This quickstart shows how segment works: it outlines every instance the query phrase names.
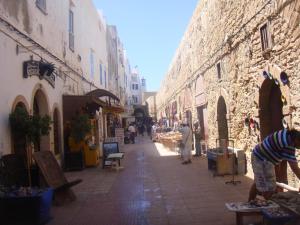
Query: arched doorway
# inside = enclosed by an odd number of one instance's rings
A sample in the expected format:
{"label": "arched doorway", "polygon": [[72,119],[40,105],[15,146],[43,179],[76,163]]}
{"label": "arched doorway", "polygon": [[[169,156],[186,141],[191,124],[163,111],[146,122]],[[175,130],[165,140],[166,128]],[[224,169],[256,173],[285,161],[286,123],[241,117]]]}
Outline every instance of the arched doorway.
{"label": "arched doorway", "polygon": [[[283,117],[283,104],[281,98],[282,93],[279,86],[275,84],[274,80],[266,79],[263,83],[259,93],[259,104],[260,112],[259,110],[260,125],[261,141],[270,134],[276,131],[283,129],[282,121]],[[277,181],[287,183],[287,162],[283,161],[280,165],[275,167]]]}
{"label": "arched doorway", "polygon": [[55,155],[57,155],[61,153],[61,140],[60,123],[60,119],[59,112],[57,108],[56,107],[53,113],[53,129],[54,145],[54,151]]}
{"label": "arched doorway", "polygon": [[223,139],[228,140],[229,135],[228,134],[227,114],[227,109],[225,100],[223,96],[220,96],[218,101],[217,112],[218,129],[218,133],[219,139]]}
{"label": "arched doorway", "polygon": [[220,96],[218,100],[217,107],[217,116],[218,132],[218,136],[219,140],[228,140],[229,136],[227,118],[227,108],[225,100],[223,96]]}
{"label": "arched doorway", "polygon": [[186,113],[186,122],[190,125],[188,126],[192,127],[192,112],[189,110],[187,110]]}
{"label": "arched doorway", "polygon": [[[26,138],[24,136],[17,133],[12,133],[12,145],[14,154],[20,155],[25,157],[26,155],[26,147],[27,149],[26,142]],[[14,112],[17,108],[21,108],[24,109],[28,114],[28,112],[24,103],[22,102],[18,102],[15,107]]]}
{"label": "arched doorway", "polygon": [[[33,115],[37,115],[42,116],[49,115],[49,109],[46,96],[45,95],[41,89],[37,90],[34,96],[33,103]],[[50,150],[50,139],[49,135],[47,136],[42,136],[39,142],[38,143],[34,143],[34,150],[37,151],[46,150]]]}

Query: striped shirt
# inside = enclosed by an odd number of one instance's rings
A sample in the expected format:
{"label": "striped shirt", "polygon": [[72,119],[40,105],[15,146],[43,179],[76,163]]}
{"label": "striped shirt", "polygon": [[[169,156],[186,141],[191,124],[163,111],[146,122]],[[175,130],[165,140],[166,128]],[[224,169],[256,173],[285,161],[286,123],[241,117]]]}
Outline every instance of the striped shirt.
{"label": "striped shirt", "polygon": [[295,157],[295,152],[296,150],[292,141],[291,137],[286,129],[285,129],[278,131],[266,137],[260,144],[256,145],[253,151],[253,154],[263,161],[268,161],[274,164],[274,165],[278,165],[282,160],[286,160],[290,162],[297,162],[296,155]]}

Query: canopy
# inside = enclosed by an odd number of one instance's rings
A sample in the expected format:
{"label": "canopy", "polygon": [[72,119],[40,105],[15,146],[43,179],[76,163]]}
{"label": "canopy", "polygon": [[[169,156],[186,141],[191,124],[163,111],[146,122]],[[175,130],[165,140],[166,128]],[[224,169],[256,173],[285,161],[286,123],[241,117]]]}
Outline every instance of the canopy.
{"label": "canopy", "polygon": [[112,93],[106,90],[102,89],[96,89],[86,94],[87,96],[91,96],[99,98],[102,97],[109,97],[113,99],[118,101],[119,103],[120,99]]}

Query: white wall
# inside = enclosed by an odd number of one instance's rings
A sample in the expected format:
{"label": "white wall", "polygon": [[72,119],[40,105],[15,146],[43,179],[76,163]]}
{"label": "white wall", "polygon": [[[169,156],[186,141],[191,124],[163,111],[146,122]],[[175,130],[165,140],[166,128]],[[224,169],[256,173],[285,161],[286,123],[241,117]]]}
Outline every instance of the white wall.
{"label": "white wall", "polygon": [[[31,111],[33,102],[34,92],[37,88],[41,88],[47,97],[49,112],[51,116],[55,106],[58,107],[60,114],[60,121],[62,121],[62,96],[64,93],[73,94],[82,94],[95,88],[83,80],[78,74],[82,74],[88,81],[90,81],[100,88],[104,88],[104,84],[100,86],[100,61],[107,71],[106,27],[105,22],[100,20],[99,14],[93,5],[91,0],[47,0],[47,7],[46,14],[36,7],[35,1],[27,0],[0,0],[0,16],[22,32],[38,43],[69,66],[74,69],[74,71],[62,63],[51,57],[41,50],[32,46],[26,39],[16,34],[2,23],[0,23],[0,28],[3,32],[0,33],[0,61],[1,75],[0,92],[1,97],[0,106],[0,152],[7,153],[11,153],[11,141],[8,120],[9,113],[11,112],[14,100],[19,95],[24,97]],[[44,60],[54,64],[60,76],[56,76],[55,88],[51,87],[45,80],[41,80],[35,76],[25,79],[22,76],[23,71],[22,62],[29,60],[32,54],[34,60],[41,60],[37,54],[41,56]],[[73,53],[69,48],[69,8],[74,12],[74,22],[75,50]],[[90,50],[93,49],[94,55],[94,76],[91,80],[90,67]],[[16,48],[17,42],[29,47],[34,52],[26,51],[21,48],[22,53],[16,55]],[[50,148],[53,148],[53,132],[50,135],[51,141]],[[10,38],[3,33],[4,32],[11,36]]]}

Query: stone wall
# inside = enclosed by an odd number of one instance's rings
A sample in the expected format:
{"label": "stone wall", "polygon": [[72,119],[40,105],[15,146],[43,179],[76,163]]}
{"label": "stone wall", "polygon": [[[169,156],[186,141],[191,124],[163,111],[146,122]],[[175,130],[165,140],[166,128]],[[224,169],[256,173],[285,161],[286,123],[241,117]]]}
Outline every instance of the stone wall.
{"label": "stone wall", "polygon": [[[192,86],[191,93],[194,97],[195,91],[195,83],[198,76],[204,76],[205,96],[208,113],[208,145],[213,148],[218,137],[217,108],[218,100],[222,95],[226,102],[229,137],[235,141],[235,147],[250,151],[261,138],[259,127],[252,128],[245,126],[244,122],[246,117],[254,119],[260,125],[259,110],[259,94],[265,79],[262,75],[263,71],[267,71],[279,80],[280,89],[287,102],[283,109],[284,118],[290,126],[300,128],[300,74],[299,70],[300,36],[300,1],[294,0],[271,0],[267,1],[255,0],[201,0],[197,7],[179,46],[157,96],[158,117],[164,109],[167,103],[181,95],[188,86]],[[268,23],[271,46],[269,51],[262,52],[261,34],[260,27]],[[283,70],[289,75],[290,86],[282,86],[279,75]],[[196,117],[195,100],[193,101],[192,110],[194,119]],[[220,63],[221,79],[218,78],[217,63]]]}

